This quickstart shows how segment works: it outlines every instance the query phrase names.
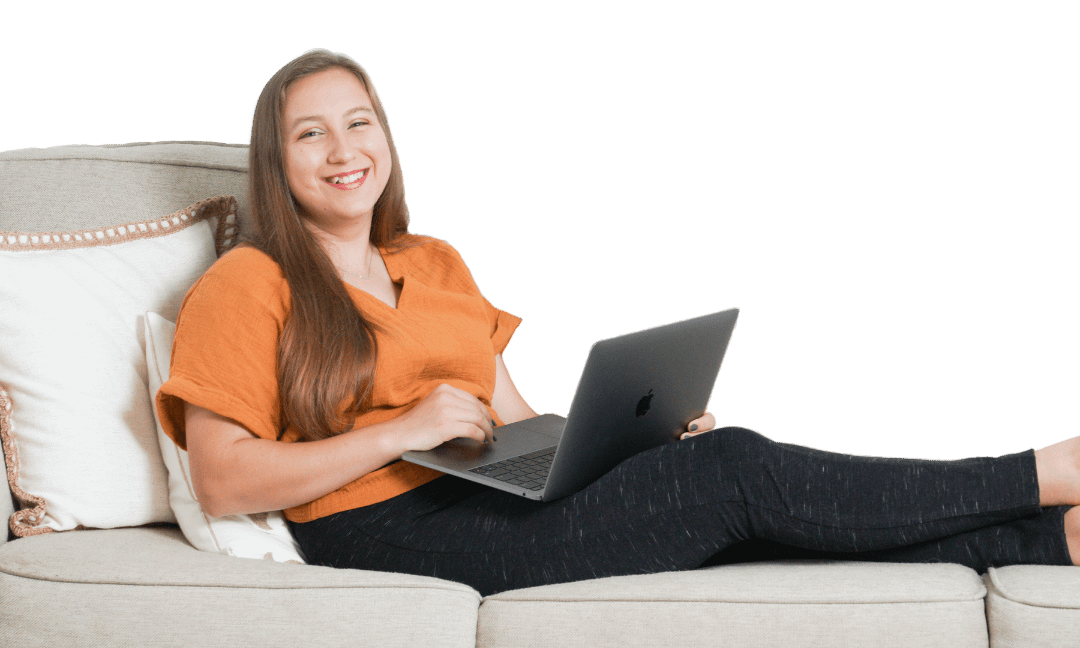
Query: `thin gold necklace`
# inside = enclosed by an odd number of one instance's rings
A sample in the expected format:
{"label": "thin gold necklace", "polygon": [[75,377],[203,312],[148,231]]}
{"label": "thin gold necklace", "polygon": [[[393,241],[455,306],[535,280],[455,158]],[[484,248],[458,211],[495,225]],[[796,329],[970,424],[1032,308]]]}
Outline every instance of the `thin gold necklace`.
{"label": "thin gold necklace", "polygon": [[338,268],[342,273],[357,279],[370,279],[372,257],[374,254],[369,247],[369,252],[365,274],[360,274],[344,267]]}

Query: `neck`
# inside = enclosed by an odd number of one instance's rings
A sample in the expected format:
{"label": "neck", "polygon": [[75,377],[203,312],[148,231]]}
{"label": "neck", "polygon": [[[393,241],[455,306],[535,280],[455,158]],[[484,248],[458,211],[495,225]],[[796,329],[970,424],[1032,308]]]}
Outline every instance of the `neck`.
{"label": "neck", "polygon": [[366,235],[359,235],[347,238],[315,232],[316,237],[340,275],[348,281],[367,279],[371,276],[373,260],[379,253]]}
{"label": "neck", "polygon": [[354,246],[361,247],[368,244],[370,240],[371,221],[370,217],[358,222],[353,222],[341,224],[331,224],[317,223],[308,218],[301,218],[302,222],[325,248],[328,244],[350,247]]}

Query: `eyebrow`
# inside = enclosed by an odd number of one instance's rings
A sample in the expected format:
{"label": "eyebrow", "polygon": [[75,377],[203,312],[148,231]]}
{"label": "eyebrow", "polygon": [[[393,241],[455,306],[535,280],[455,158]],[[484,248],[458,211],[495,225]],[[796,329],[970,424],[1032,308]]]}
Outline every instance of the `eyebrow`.
{"label": "eyebrow", "polygon": [[[317,122],[322,120],[322,116],[306,116],[295,119],[290,126],[290,130],[294,129],[304,122],[313,121]],[[375,116],[375,111],[371,108],[361,106],[349,110],[343,115],[347,117],[358,113],[368,113]]]}

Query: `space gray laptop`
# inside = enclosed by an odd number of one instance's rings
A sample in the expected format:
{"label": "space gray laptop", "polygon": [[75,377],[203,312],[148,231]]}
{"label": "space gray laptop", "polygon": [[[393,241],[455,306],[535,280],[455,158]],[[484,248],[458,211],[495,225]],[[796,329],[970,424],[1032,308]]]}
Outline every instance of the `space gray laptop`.
{"label": "space gray laptop", "polygon": [[405,460],[535,500],[551,501],[579,491],[631,456],[679,438],[689,423],[704,413],[739,312],[733,309],[597,342],[590,351],[567,417],[547,414],[494,428],[496,441],[484,444],[471,439],[457,438],[428,451],[409,451],[402,456]]}

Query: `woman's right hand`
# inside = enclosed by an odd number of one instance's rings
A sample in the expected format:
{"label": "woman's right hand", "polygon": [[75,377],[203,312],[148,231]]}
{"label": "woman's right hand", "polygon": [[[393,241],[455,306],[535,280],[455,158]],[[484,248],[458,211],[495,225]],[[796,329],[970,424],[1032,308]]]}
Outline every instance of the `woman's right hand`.
{"label": "woman's right hand", "polygon": [[492,441],[494,423],[487,408],[478,398],[463,390],[444,383],[438,386],[413,408],[393,420],[399,427],[397,442],[401,444],[401,452],[429,450],[449,440],[456,438],[468,438],[483,443]]}

